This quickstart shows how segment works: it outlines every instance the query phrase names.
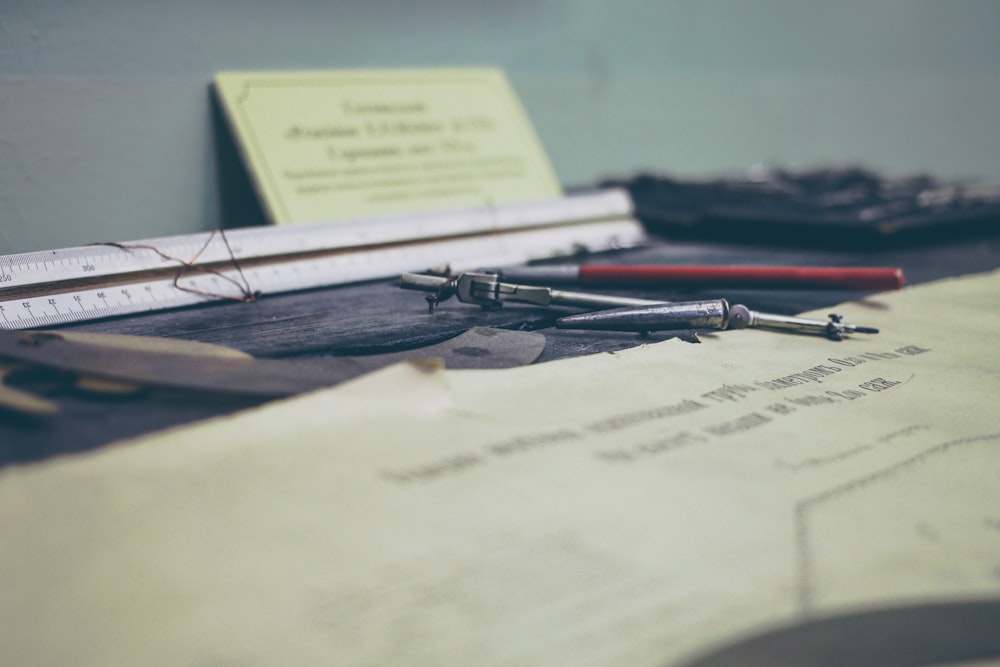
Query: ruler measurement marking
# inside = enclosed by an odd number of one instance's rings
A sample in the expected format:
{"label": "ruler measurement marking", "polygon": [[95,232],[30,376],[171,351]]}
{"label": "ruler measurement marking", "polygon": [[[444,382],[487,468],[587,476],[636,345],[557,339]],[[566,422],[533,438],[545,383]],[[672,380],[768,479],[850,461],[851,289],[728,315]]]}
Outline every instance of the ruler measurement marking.
{"label": "ruler measurement marking", "polygon": [[[500,209],[451,212],[408,216],[391,216],[381,219],[307,225],[230,230],[225,235],[231,246],[248,247],[237,254],[237,259],[331,249],[354,249],[362,251],[371,246],[397,241],[405,235],[407,242],[475,233],[491,233],[499,229],[512,232],[524,225],[571,224],[600,220],[612,215],[625,216],[631,214],[630,202],[622,193],[611,191],[595,195],[586,195],[528,206],[528,211],[499,214]],[[212,238],[211,232],[191,235],[143,240],[121,245],[131,251],[108,255],[98,251],[98,255],[117,263],[131,262],[145,268],[174,265],[149,249],[138,246],[157,246],[164,254],[192,257]],[[214,243],[204,249],[203,263],[232,260],[223,244]],[[51,251],[62,254],[84,254],[92,257],[101,244]],[[422,238],[414,239],[415,229]]]}
{"label": "ruler measurement marking", "polygon": [[[236,229],[225,234],[230,248],[207,233],[123,244],[129,251],[113,246],[94,245],[4,258],[1,264],[12,276],[40,263],[71,267],[72,276],[38,283],[23,282],[6,287],[0,284],[0,328],[22,328],[36,322],[69,322],[206,303],[245,295],[235,283],[247,282],[251,290],[267,294],[308,289],[384,277],[410,270],[420,270],[465,258],[477,264],[454,268],[463,270],[489,264],[508,263],[570,251],[576,242],[597,249],[613,248],[616,236],[628,245],[643,240],[628,205],[622,207],[622,198],[592,197],[587,201],[567,200],[577,219],[544,219],[553,211],[526,210],[514,218],[531,221],[530,225],[513,227],[498,235],[495,228],[482,226],[485,213],[472,220],[457,219],[463,233],[401,241],[389,238],[395,233],[391,230],[362,230],[362,237],[341,248],[321,247],[330,237],[323,230],[302,236],[296,227]],[[156,243],[163,254],[190,257],[198,253],[209,261],[197,261],[195,271],[180,261],[171,261],[142,246]],[[429,226],[442,233],[442,225],[429,218]],[[614,215],[598,216],[598,204]],[[82,267],[94,265],[95,269],[81,276]],[[19,303],[25,310],[10,311],[9,307]],[[55,267],[53,271],[63,277],[67,270]],[[565,234],[567,225],[575,227],[573,235]],[[513,216],[507,215],[502,224],[510,224]],[[397,218],[393,224],[404,224],[407,219]],[[284,252],[275,255],[274,246]],[[192,293],[191,289],[213,295]]]}
{"label": "ruler measurement marking", "polygon": [[[87,276],[79,278],[69,278],[26,286],[12,286],[8,288],[0,288],[0,297],[27,298],[42,296],[58,291],[85,288],[92,285],[111,286],[141,282],[172,274],[182,279],[186,272],[201,270],[212,272],[222,272],[237,265],[245,272],[248,268],[263,265],[278,265],[302,259],[363,253],[379,250],[390,250],[394,248],[409,249],[416,253],[421,251],[412,241],[396,241],[379,245],[313,250],[278,255],[241,258],[201,262],[191,265],[175,262],[160,268],[147,268],[124,273]],[[495,231],[484,230],[449,237],[421,240],[427,242],[446,240],[462,241],[468,239],[496,237]],[[540,229],[553,229],[582,224],[578,222],[555,223]],[[593,222],[606,222],[602,220]]]}

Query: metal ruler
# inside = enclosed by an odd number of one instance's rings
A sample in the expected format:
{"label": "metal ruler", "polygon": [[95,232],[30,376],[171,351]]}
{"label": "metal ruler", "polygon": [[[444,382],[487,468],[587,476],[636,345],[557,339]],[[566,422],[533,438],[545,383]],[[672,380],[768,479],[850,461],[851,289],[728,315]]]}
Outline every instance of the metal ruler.
{"label": "metal ruler", "polygon": [[455,270],[515,263],[583,250],[596,251],[639,244],[644,238],[641,226],[633,218],[631,200],[623,190],[607,190],[536,202],[277,227],[255,227],[203,233],[0,256],[0,329],[24,329],[175,308],[255,295],[274,294],[387,277],[448,264]]}

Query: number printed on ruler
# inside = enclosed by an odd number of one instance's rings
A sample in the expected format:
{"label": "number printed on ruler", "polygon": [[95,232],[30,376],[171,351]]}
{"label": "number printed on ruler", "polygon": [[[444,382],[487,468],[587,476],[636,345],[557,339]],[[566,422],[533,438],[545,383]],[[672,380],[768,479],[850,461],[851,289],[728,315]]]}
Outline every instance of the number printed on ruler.
{"label": "number printed on ruler", "polygon": [[81,290],[49,296],[41,296],[15,300],[0,301],[0,328],[17,329],[40,327],[76,321],[104,318],[138,312],[157,310],[205,302],[211,300],[203,296],[176,289],[172,278],[130,285],[119,285]]}

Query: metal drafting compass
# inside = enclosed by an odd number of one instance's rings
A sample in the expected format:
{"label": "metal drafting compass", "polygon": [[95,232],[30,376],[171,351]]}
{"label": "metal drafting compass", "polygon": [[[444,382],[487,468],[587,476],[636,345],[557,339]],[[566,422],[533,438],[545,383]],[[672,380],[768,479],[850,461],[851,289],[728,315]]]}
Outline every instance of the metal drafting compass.
{"label": "metal drafting compass", "polygon": [[707,329],[715,330],[757,328],[823,336],[831,340],[840,340],[852,333],[877,334],[878,329],[846,323],[839,314],[831,314],[828,320],[818,320],[758,312],[739,304],[730,305],[726,299],[679,302],[670,302],[561,290],[549,287],[503,282],[497,274],[466,272],[453,277],[408,273],[401,275],[400,284],[402,288],[428,292],[426,298],[431,311],[441,302],[453,297],[464,303],[479,305],[486,308],[499,308],[506,302],[522,303],[546,307],[577,307],[593,311],[562,317],[556,321],[556,328],[635,332],[645,334],[656,331],[673,331]]}

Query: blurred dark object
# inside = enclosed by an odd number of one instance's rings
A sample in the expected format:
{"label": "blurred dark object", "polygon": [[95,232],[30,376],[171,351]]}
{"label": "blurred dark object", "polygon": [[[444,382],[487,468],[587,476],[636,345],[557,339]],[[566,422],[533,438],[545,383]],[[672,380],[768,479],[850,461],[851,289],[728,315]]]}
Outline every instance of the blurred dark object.
{"label": "blurred dark object", "polygon": [[975,233],[994,231],[1000,227],[1000,186],[987,186],[970,182],[942,182],[926,175],[890,179],[859,167],[802,170],[754,169],[741,177],[710,180],[684,180],[660,174],[642,173],[626,179],[603,180],[601,187],[624,187],[632,194],[638,218],[653,232],[681,238],[747,243],[833,246],[843,248],[879,248],[914,243],[923,243]]}

